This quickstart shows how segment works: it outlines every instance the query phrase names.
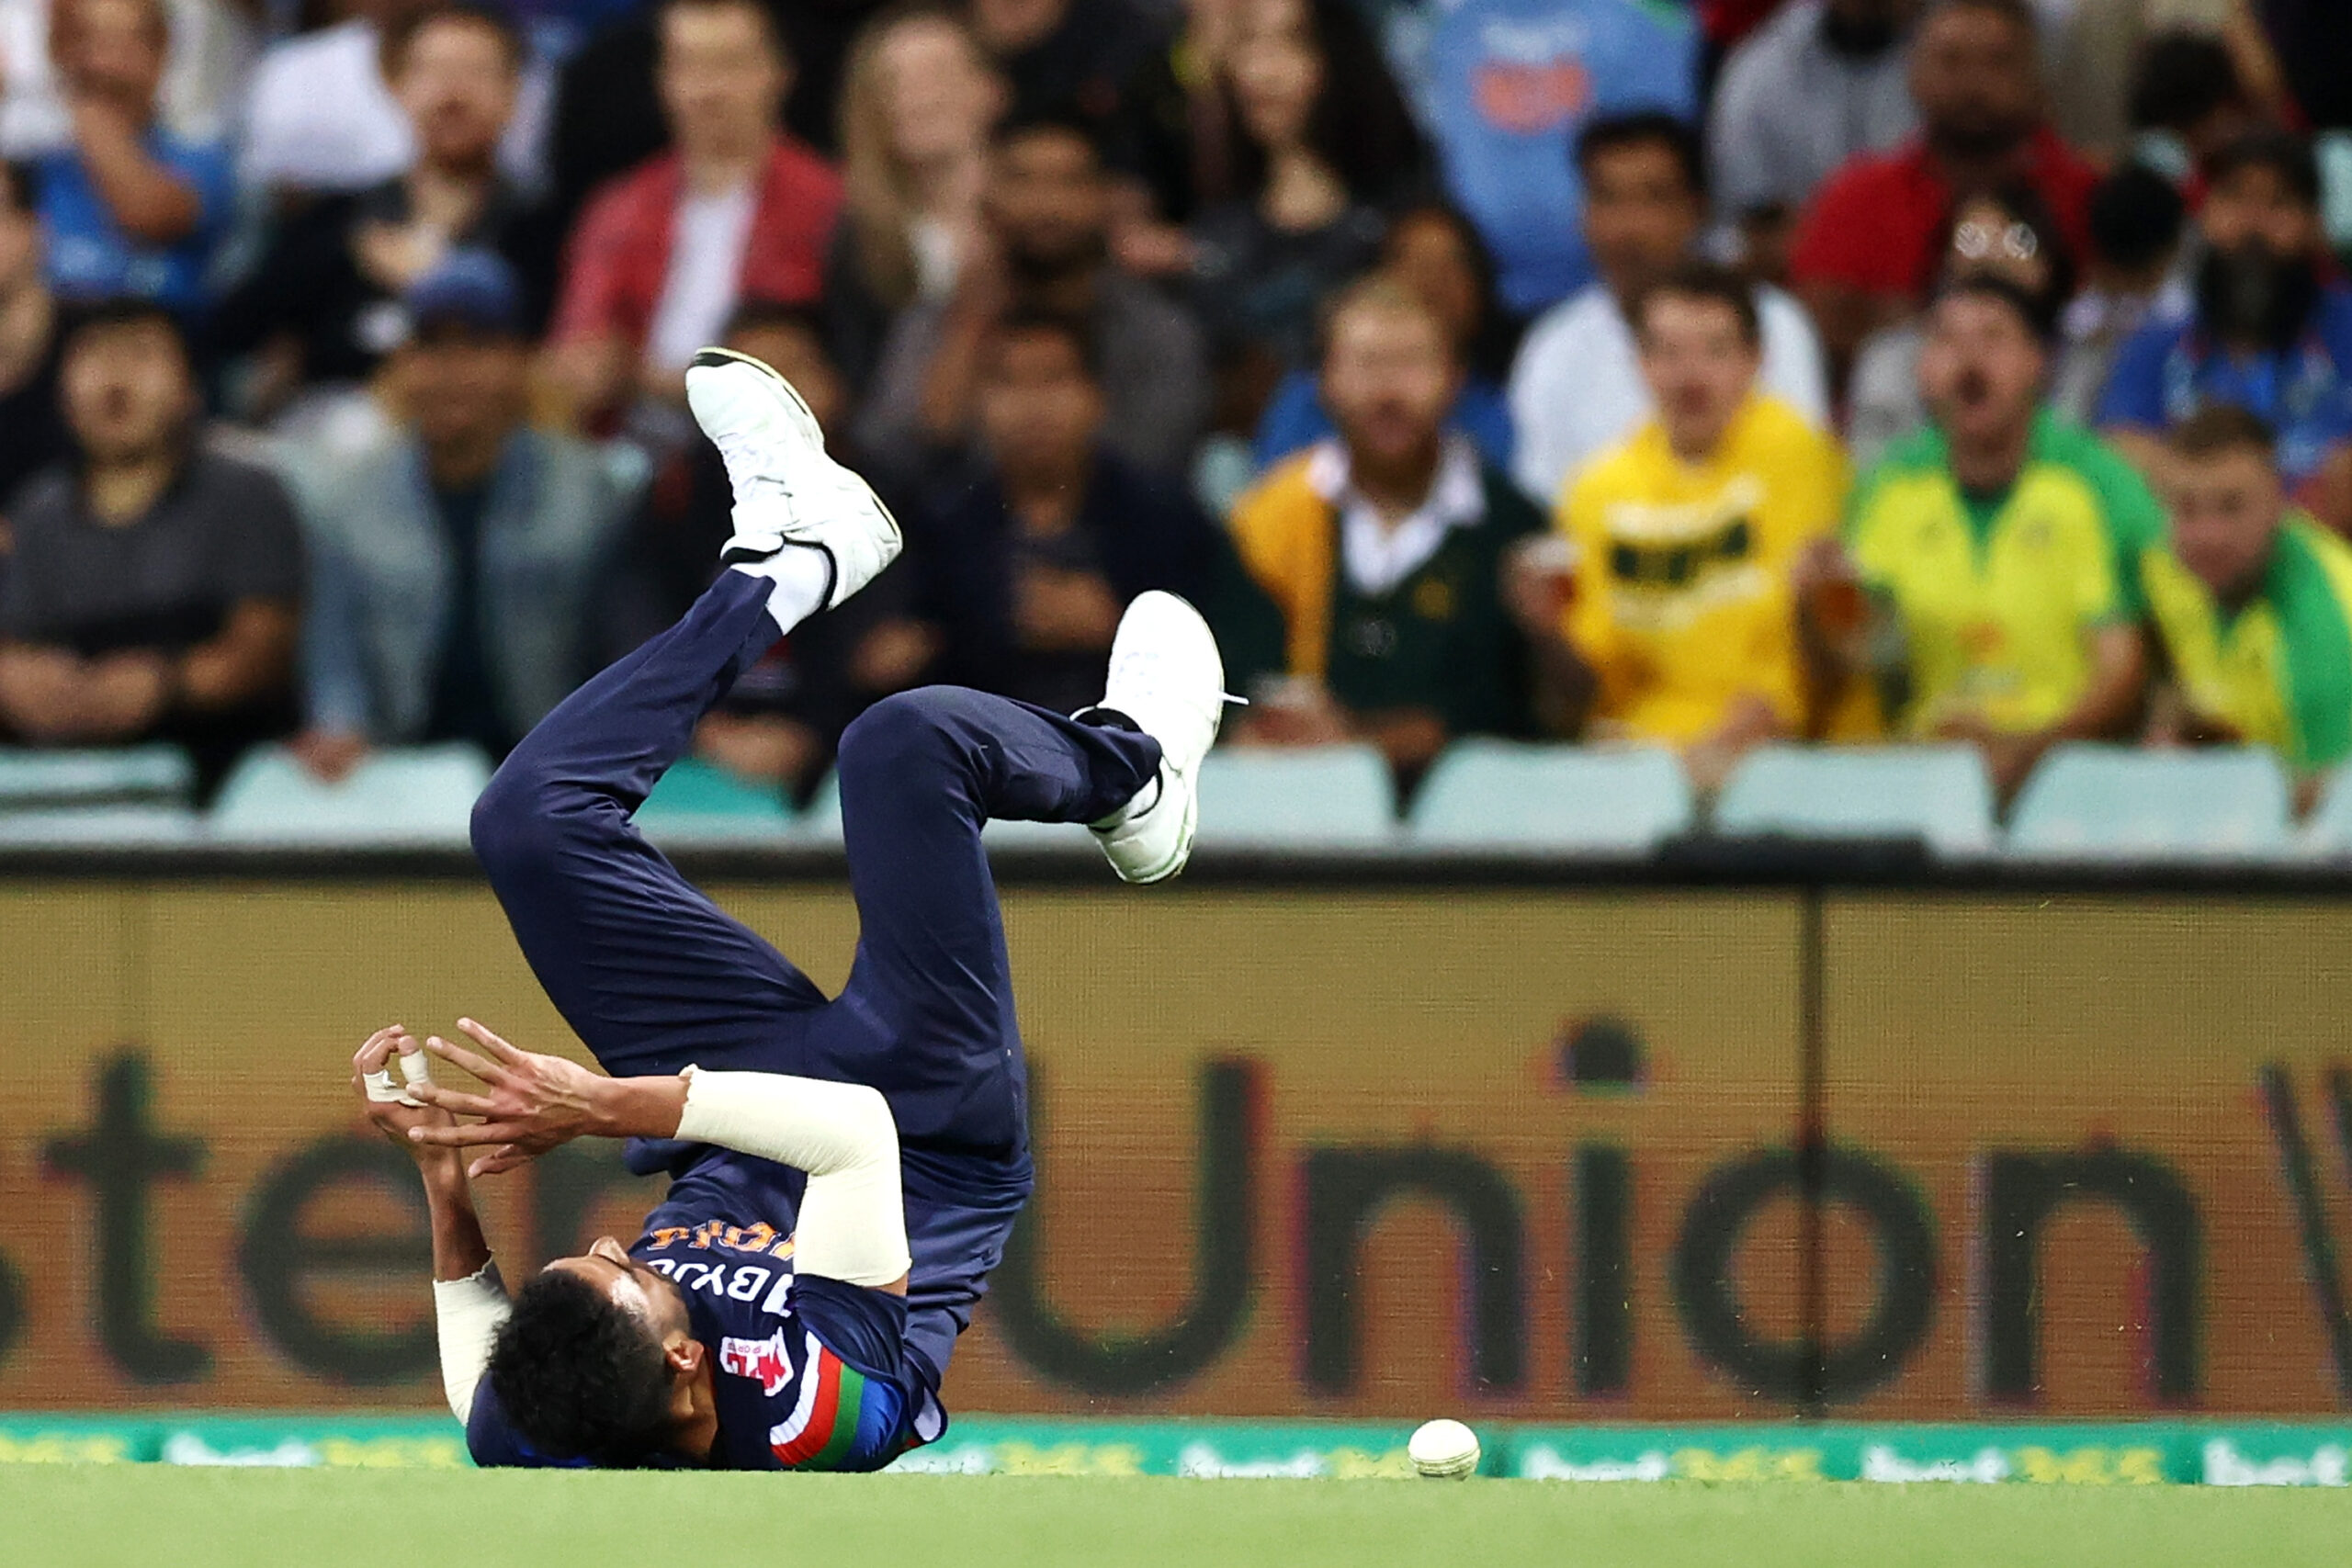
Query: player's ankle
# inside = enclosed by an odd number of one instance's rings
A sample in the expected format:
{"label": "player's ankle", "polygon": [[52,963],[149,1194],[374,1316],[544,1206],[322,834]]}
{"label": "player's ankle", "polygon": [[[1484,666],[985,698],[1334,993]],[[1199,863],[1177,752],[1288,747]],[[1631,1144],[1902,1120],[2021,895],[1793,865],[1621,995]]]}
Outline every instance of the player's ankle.
{"label": "player's ankle", "polygon": [[770,584],[767,609],[783,636],[825,606],[832,587],[835,570],[831,556],[820,547],[787,542],[769,557],[758,560],[735,562],[728,569],[763,580]]}

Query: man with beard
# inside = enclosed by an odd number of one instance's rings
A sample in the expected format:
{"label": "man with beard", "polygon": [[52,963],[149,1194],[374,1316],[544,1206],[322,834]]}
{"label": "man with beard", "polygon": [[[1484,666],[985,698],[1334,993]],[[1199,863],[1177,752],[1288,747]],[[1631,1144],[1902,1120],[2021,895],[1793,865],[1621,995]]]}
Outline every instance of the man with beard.
{"label": "man with beard", "polygon": [[[1950,281],[1929,310],[1920,376],[1935,423],[1897,446],[1864,480],[1849,511],[1843,544],[1817,547],[1800,569],[1798,592],[1817,689],[1830,693],[1874,665],[1894,732],[1902,737],[1976,744],[2000,793],[2010,795],[2054,743],[2126,734],[2139,714],[2149,665],[2143,632],[2146,574],[2164,549],[2164,513],[2146,486],[2117,452],[2042,408],[2054,324],[2046,306],[2008,279],[1978,273]],[[1861,614],[1865,589],[1877,615]]]}
{"label": "man with beard", "polygon": [[243,355],[263,348],[258,401],[274,413],[299,390],[327,398],[366,382],[403,338],[409,325],[398,300],[455,249],[496,249],[516,262],[528,198],[497,166],[501,138],[514,114],[525,62],[525,40],[503,14],[467,4],[444,4],[424,12],[391,33],[385,47],[385,71],[416,141],[416,159],[402,174],[364,191],[321,199],[288,217],[250,276],[223,299],[210,322],[213,355]]}
{"label": "man with beard", "polygon": [[988,354],[998,322],[1015,310],[1071,317],[1086,322],[1097,345],[1107,446],[1142,468],[1172,471],[1184,467],[1207,418],[1210,396],[1206,352],[1200,329],[1184,310],[1108,259],[1111,183],[1092,131],[1077,118],[1043,115],[1005,122],[993,138],[983,208],[984,226],[947,299],[914,303],[894,323],[856,429],[861,450],[871,459],[926,469],[968,450],[978,434],[978,395]]}
{"label": "man with beard", "polygon": [[2287,132],[2264,130],[2222,148],[2208,164],[2209,190],[2197,222],[2206,251],[2194,277],[2194,310],[2152,322],[2123,347],[2099,406],[2098,423],[2144,470],[2153,471],[2165,432],[2207,406],[2232,405],[2257,414],[2277,433],[2278,466],[2288,483],[2323,521],[2340,531],[2352,526],[2352,290],[2327,279],[2319,166],[2308,144]]}
{"label": "man with beard", "polygon": [[1230,529],[1243,571],[1222,607],[1228,671],[1258,686],[1238,733],[1242,741],[1297,745],[1370,740],[1408,783],[1457,735],[1523,733],[1529,727],[1525,642],[1500,604],[1501,561],[1517,540],[1542,529],[1542,518],[1499,471],[1482,465],[1468,439],[1443,427],[1464,372],[1453,337],[1422,297],[1377,274],[1342,291],[1328,314],[1321,394],[1340,434],[1276,468],[1236,503]]}
{"label": "man with beard", "polygon": [[2087,254],[2087,201],[2099,175],[2047,125],[2033,10],[2028,0],[1941,0],[1922,20],[1912,46],[1908,84],[1921,119],[1920,135],[1889,155],[1859,155],[1828,179],[1802,221],[1790,262],[1792,283],[1812,310],[1835,363],[1843,368],[1865,336],[1910,313],[1934,274],[1933,250],[1945,215],[1959,196],[2020,184],[2033,187],[2055,217],[2072,254]]}

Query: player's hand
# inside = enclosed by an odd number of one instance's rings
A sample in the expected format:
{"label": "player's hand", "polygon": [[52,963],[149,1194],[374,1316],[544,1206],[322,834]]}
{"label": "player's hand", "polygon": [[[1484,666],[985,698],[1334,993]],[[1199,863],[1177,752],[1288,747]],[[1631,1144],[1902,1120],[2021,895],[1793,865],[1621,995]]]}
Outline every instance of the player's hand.
{"label": "player's hand", "polygon": [[458,1028],[482,1048],[482,1055],[435,1035],[426,1038],[425,1050],[481,1080],[485,1093],[467,1093],[431,1084],[414,1084],[410,1091],[427,1105],[456,1117],[480,1117],[481,1122],[414,1126],[405,1134],[413,1144],[429,1147],[479,1147],[490,1150],[469,1167],[471,1175],[487,1175],[511,1169],[578,1136],[605,1134],[612,1129],[605,1106],[615,1082],[560,1057],[522,1051],[471,1019],[460,1019]]}
{"label": "player's hand", "polygon": [[[430,1159],[456,1157],[413,1142],[408,1135],[412,1127],[453,1127],[454,1120],[447,1111],[426,1105],[375,1098],[368,1092],[367,1076],[382,1073],[405,1073],[394,1065],[394,1056],[414,1056],[424,1049],[401,1024],[383,1027],[371,1034],[353,1057],[351,1081],[370,1122],[382,1134],[409,1151],[421,1163]],[[412,1098],[416,1086],[409,1086]]]}

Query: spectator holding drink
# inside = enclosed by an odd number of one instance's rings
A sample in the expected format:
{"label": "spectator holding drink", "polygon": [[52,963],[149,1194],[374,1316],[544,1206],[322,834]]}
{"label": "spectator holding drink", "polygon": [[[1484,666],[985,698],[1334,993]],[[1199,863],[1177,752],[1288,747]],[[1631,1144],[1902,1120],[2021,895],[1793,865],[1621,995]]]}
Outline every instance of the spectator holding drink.
{"label": "spectator holding drink", "polygon": [[1228,680],[1267,700],[1243,714],[1236,732],[1242,741],[1307,744],[1368,739],[1409,780],[1460,734],[1521,734],[1527,729],[1525,641],[1500,603],[1501,561],[1514,541],[1541,530],[1541,518],[1500,471],[1481,463],[1469,439],[1444,429],[1464,373],[1453,333],[1421,296],[1383,275],[1345,288],[1328,314],[1321,393],[1340,433],[1281,465],[1237,503],[1230,527],[1241,570],[1221,610]]}
{"label": "spectator holding drink", "polygon": [[[1807,605],[1806,645],[1821,691],[1841,691],[1874,662],[1893,731],[1903,738],[1969,741],[1981,749],[2000,793],[2011,794],[2048,749],[2060,740],[2120,737],[2136,724],[2148,676],[2143,578],[2164,546],[2163,510],[2133,468],[2112,448],[2042,409],[2055,325],[2043,303],[2007,278],[1980,272],[1949,281],[1928,312],[1921,382],[1935,423],[1895,447],[1863,480],[1849,514],[1843,546],[1825,541],[1801,564],[1799,593]],[[1820,613],[1859,582],[1878,599],[1884,616],[1874,625]]]}
{"label": "spectator holding drink", "polygon": [[1538,651],[1538,710],[1548,728],[1565,736],[1655,740],[1684,749],[1697,783],[1711,788],[1749,746],[1770,738],[1817,733],[1842,716],[1809,713],[1794,632],[1788,572],[1808,542],[1834,529],[1846,495],[1847,468],[1836,443],[1785,401],[1758,389],[1762,338],[1753,293],[1743,279],[1712,264],[1690,262],[1640,296],[1633,311],[1643,374],[1657,412],[1625,442],[1600,455],[1565,493],[1555,523],[1577,569],[1572,594],[1556,582],[1559,551],[1523,553],[1512,562],[1511,607]]}

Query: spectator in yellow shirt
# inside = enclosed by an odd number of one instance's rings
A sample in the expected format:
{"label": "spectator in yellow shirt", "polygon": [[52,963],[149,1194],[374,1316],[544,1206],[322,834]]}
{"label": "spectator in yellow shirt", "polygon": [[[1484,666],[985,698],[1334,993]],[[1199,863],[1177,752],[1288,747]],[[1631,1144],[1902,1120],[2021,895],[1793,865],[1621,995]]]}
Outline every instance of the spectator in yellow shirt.
{"label": "spectator in yellow shirt", "polygon": [[[2146,575],[2165,549],[2165,516],[2153,493],[2117,451],[2043,408],[2054,323],[2045,304],[2007,280],[1983,274],[1947,282],[1929,311],[1919,375],[1935,424],[1896,446],[1862,480],[1849,512],[1842,550],[1827,544],[1811,552],[1797,575],[1824,689],[1871,669],[1880,676],[1894,729],[1905,737],[1968,741],[1982,750],[1997,790],[2007,796],[2058,740],[2122,737],[2137,721],[2148,678]],[[1836,596],[1858,605],[1866,590],[1878,612],[1838,615],[1840,628],[1827,628],[1816,607]]]}
{"label": "spectator in yellow shirt", "polygon": [[1692,262],[1639,298],[1633,313],[1642,371],[1658,412],[1624,443],[1593,460],[1557,500],[1555,541],[1521,553],[1512,564],[1512,607],[1539,647],[1539,707],[1548,728],[1562,735],[1649,739],[1683,748],[1697,782],[1711,786],[1748,747],[1767,739],[1815,732],[1832,720],[1810,711],[1795,636],[1788,572],[1805,545],[1835,528],[1849,477],[1839,447],[1783,400],[1758,390],[1761,333],[1752,291],[1721,267]]}

